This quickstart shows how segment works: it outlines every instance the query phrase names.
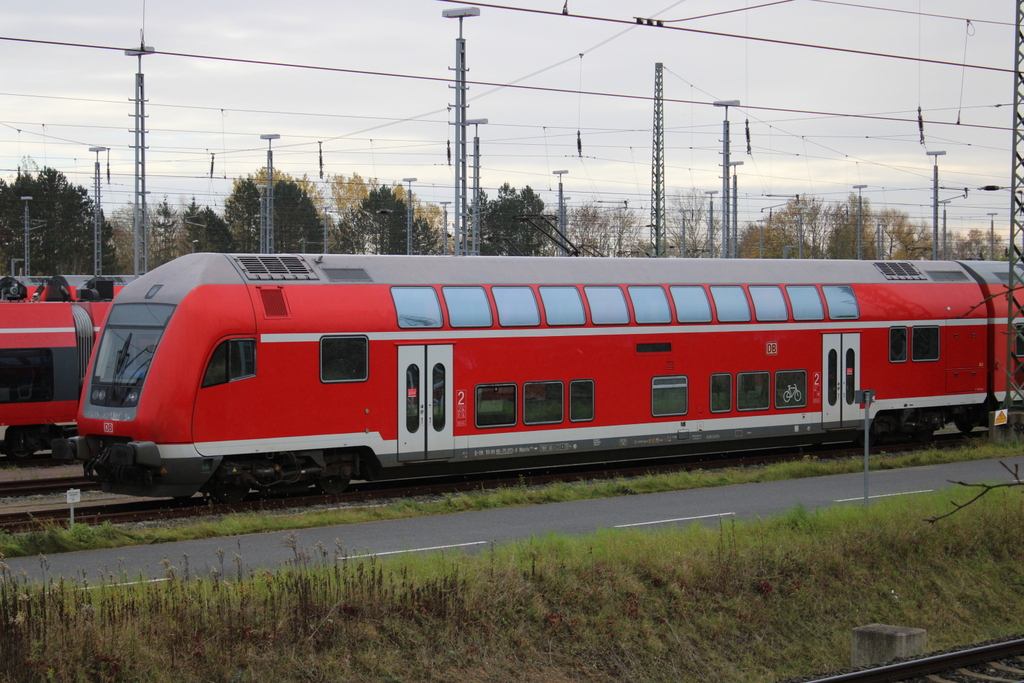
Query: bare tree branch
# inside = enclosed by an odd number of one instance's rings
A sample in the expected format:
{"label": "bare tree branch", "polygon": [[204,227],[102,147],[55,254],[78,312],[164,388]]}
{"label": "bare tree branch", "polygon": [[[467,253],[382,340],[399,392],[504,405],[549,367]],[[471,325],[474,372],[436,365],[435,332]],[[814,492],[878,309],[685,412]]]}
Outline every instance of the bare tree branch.
{"label": "bare tree branch", "polygon": [[993,490],[1007,488],[1024,486],[1024,481],[1020,478],[1019,465],[1014,465],[1012,468],[1003,462],[999,462],[1004,467],[1014,480],[998,484],[970,483],[959,481],[948,480],[951,482],[966,487],[971,488],[980,489],[976,495],[965,503],[958,503],[955,501],[950,501],[954,508],[948,512],[925,520],[933,524],[945,518],[950,516],[971,505],[984,496]]}

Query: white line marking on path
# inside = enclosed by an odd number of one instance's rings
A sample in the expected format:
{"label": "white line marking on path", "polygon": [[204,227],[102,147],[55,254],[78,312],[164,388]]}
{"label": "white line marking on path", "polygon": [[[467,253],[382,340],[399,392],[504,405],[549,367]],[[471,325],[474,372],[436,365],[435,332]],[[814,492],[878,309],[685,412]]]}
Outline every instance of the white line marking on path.
{"label": "white line marking on path", "polygon": [[680,518],[669,519],[629,524],[615,525],[615,528],[624,528],[660,524],[697,520],[703,519],[723,517],[735,515],[735,512],[720,513]]}
{"label": "white line marking on path", "polygon": [[376,557],[399,554],[421,552],[464,547],[486,544],[490,541],[479,541],[457,544],[428,547],[394,551],[390,551],[343,557],[338,559],[358,559],[370,557]]}
{"label": "white line marking on path", "polygon": [[[909,495],[933,492],[934,490],[928,489],[930,490],[924,490],[903,492],[887,494],[872,495],[868,496],[869,499],[890,497],[905,495]],[[855,498],[841,499],[833,500],[837,503],[848,502],[861,501],[864,499],[863,495]]]}

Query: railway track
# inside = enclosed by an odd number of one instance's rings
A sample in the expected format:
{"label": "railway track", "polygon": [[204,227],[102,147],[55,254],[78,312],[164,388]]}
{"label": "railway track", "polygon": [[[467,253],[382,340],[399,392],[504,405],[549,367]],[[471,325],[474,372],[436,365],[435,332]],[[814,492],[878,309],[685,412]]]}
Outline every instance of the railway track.
{"label": "railway track", "polygon": [[[645,461],[632,461],[621,467],[605,467],[597,471],[593,466],[559,467],[434,478],[423,480],[400,480],[353,483],[345,493],[328,495],[254,496],[235,504],[219,504],[198,496],[188,499],[130,500],[124,503],[82,504],[75,508],[75,521],[82,524],[125,523],[207,516],[216,516],[237,512],[267,511],[305,508],[329,505],[360,505],[382,500],[495,489],[510,486],[621,478],[686,470],[751,466],[797,460],[810,456],[820,459],[848,457],[864,453],[862,448],[847,447],[836,449],[816,449],[753,451],[722,458]],[[67,523],[71,513],[65,504],[57,507],[25,512],[0,513],[0,528],[9,533],[24,532]],[[39,487],[50,487],[50,493],[64,493],[69,487],[95,491],[99,486],[90,480],[66,478],[35,481]],[[950,434],[928,444],[887,445],[871,452],[907,450],[936,447],[955,447],[965,442],[963,436]],[[9,482],[0,484],[0,497],[33,494],[8,492],[7,484],[31,482]]]}
{"label": "railway track", "polygon": [[81,491],[91,491],[100,489],[100,484],[92,480],[82,477],[59,477],[61,478],[28,479],[0,482],[0,498],[7,497],[30,496],[64,493],[69,489],[75,488]]}
{"label": "railway track", "polygon": [[1018,683],[1024,680],[1024,638],[976,646],[969,648],[886,665],[880,667],[813,679],[800,679],[805,683],[963,683],[969,681],[975,682]]}

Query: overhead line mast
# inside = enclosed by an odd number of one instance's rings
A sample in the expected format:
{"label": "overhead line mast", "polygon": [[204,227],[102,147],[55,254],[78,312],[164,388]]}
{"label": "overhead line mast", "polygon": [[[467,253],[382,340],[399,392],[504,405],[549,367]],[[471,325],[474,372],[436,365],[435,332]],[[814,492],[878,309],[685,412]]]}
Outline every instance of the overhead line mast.
{"label": "overhead line mast", "polygon": [[1021,273],[1022,257],[1020,244],[1022,233],[1022,212],[1024,208],[1021,185],[1024,180],[1024,99],[1024,76],[1021,71],[1024,66],[1024,37],[1021,32],[1024,27],[1024,0],[1018,0],[1016,15],[1013,111],[1013,149],[1011,183],[1010,232],[1008,256],[1007,335],[1006,371],[1007,375],[1004,408],[1024,404],[1024,353],[1014,353],[1019,349],[1024,349],[1024,328],[1016,322],[1024,316],[1024,278]]}
{"label": "overhead line mast", "polygon": [[652,182],[651,220],[654,233],[654,253],[656,257],[662,256],[662,236],[665,225],[665,169],[664,146],[663,95],[663,63],[659,62],[655,64],[655,81],[653,137]]}

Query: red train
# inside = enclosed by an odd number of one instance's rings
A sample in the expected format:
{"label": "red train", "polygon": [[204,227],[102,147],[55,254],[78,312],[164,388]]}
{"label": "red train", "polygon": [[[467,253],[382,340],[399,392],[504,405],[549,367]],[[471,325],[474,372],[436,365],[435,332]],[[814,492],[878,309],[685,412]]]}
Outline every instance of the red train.
{"label": "red train", "polygon": [[33,278],[28,287],[13,277],[0,278],[0,452],[12,458],[27,458],[38,451],[49,450],[51,440],[73,433],[80,395],[96,332],[100,329],[114,293],[123,284],[110,279],[100,280],[78,277],[81,286],[73,287],[65,276]]}
{"label": "red train", "polygon": [[1005,304],[990,295],[1005,291],[1005,263],[501,258],[193,254],[161,266],[126,287],[110,310],[79,414],[80,437],[54,442],[54,454],[83,461],[87,472],[113,492],[151,496],[190,496],[199,491],[230,501],[254,489],[317,485],[327,492],[341,491],[351,478],[403,477],[529,462],[604,461],[689,450],[736,450],[769,443],[850,440],[863,425],[863,407],[854,402],[855,389],[873,389],[872,428],[875,438],[896,432],[924,437],[951,421],[965,431],[987,422],[988,411],[1002,398]]}

